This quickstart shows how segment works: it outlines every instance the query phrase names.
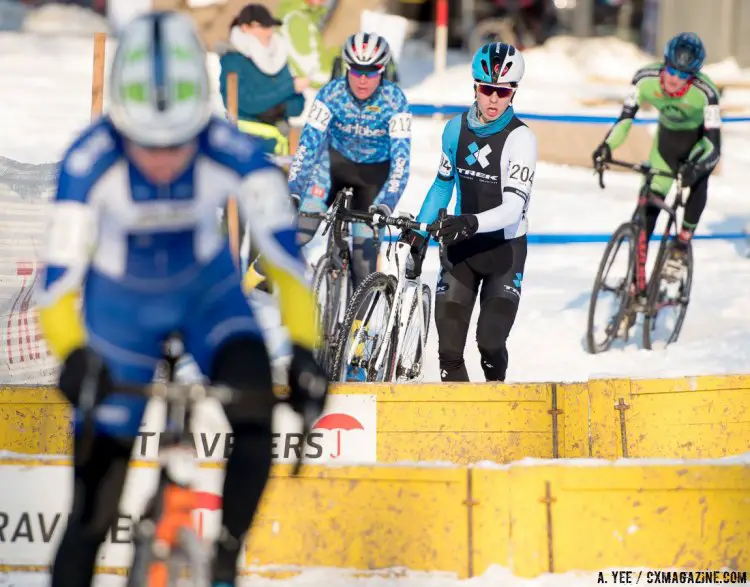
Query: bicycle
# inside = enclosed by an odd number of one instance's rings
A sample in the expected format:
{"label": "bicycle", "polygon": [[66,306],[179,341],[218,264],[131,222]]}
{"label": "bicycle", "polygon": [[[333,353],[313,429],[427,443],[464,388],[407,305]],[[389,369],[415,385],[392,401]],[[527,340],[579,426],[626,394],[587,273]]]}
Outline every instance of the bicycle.
{"label": "bicycle", "polygon": [[[339,330],[343,322],[353,288],[351,266],[351,252],[346,239],[350,235],[349,224],[354,223],[371,224],[373,215],[362,215],[350,210],[353,188],[343,188],[337,194],[328,212],[300,212],[299,216],[323,220],[324,229],[321,236],[328,236],[325,251],[315,265],[312,280],[312,288],[317,300],[318,318],[322,338],[317,347],[317,359],[331,378],[339,336]],[[379,253],[381,244],[378,227],[374,227],[373,245]]]}
{"label": "bicycle", "polygon": [[[354,380],[395,382],[419,379],[423,375],[424,365],[423,359],[428,335],[432,298],[430,287],[421,283],[421,277],[410,272],[411,246],[398,240],[395,244],[395,254],[391,255],[394,245],[390,242],[385,257],[387,264],[383,270],[371,274],[359,285],[348,308],[340,333],[332,380],[344,382],[352,379],[352,372],[356,373]],[[385,218],[378,214],[354,213],[364,221],[405,230],[416,230],[427,231],[427,224],[416,222],[410,214]],[[385,302],[385,330],[378,329],[375,310],[381,300]],[[414,348],[407,347],[409,335],[417,333]]]}
{"label": "bicycle", "polygon": [[[683,193],[686,188],[682,183],[681,175],[655,169],[648,163],[635,164],[614,160],[604,162],[598,161],[595,167],[598,174],[600,187],[604,190],[603,173],[608,164],[630,169],[644,175],[644,181],[640,190],[636,209],[631,220],[620,225],[610,239],[605,249],[596,277],[589,304],[587,335],[588,353],[595,354],[608,350],[616,338],[628,339],[630,330],[635,323],[638,314],[643,314],[643,347],[649,350],[653,349],[660,312],[669,307],[675,307],[678,311],[674,326],[667,337],[666,345],[673,343],[678,339],[686,315],[692,282],[693,268],[692,246],[688,244],[683,270],[676,272],[668,261],[671,253],[670,237],[673,227],[676,238],[679,228],[677,213],[679,208],[684,206]],[[648,247],[646,232],[646,208],[649,204],[657,206],[668,214],[667,224],[661,237],[658,252],[648,280],[646,278],[646,263]],[[595,316],[599,292],[611,292],[615,294],[615,310],[611,314],[604,329],[605,339],[599,343],[595,336]],[[658,176],[676,179],[675,197],[671,206],[661,199],[651,196],[649,190],[652,179]],[[617,254],[623,245],[627,245],[627,260],[624,277],[608,283],[609,273],[617,258]]]}
{"label": "bicycle", "polygon": [[[197,496],[192,487],[196,469],[196,451],[190,430],[190,421],[194,404],[205,399],[213,398],[226,407],[235,406],[249,418],[264,418],[272,407],[287,400],[269,396],[270,405],[261,405],[254,394],[252,406],[242,403],[245,396],[226,386],[197,383],[180,384],[175,382],[177,363],[185,353],[181,337],[173,334],[164,343],[164,356],[153,383],[142,385],[115,385],[115,392],[161,399],[166,403],[165,430],[160,437],[159,458],[159,477],[157,489],[148,501],[143,515],[134,528],[134,555],[126,587],[176,587],[187,576],[193,587],[207,587],[211,585],[209,552],[194,523],[193,511],[198,505]],[[89,404],[82,409],[84,438],[81,450],[85,454],[90,448],[94,433],[93,407]],[[303,440],[309,433],[312,422],[311,416],[306,414],[303,420]],[[292,475],[298,475],[302,465],[302,454],[294,464]]]}

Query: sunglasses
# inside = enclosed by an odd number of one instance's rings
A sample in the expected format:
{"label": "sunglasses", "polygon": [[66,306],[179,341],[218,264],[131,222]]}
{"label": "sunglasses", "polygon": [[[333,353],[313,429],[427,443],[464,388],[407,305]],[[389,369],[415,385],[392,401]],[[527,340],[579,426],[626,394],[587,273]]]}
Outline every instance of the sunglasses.
{"label": "sunglasses", "polygon": [[354,68],[350,68],[349,71],[353,76],[358,78],[363,76],[369,79],[374,79],[378,77],[382,74],[382,70],[379,69],[375,70],[361,70]]}
{"label": "sunglasses", "polygon": [[665,65],[665,72],[672,76],[676,76],[684,80],[691,78],[692,74],[685,72],[679,70],[669,65]]}
{"label": "sunglasses", "polygon": [[485,96],[490,97],[496,93],[499,98],[506,98],[512,95],[516,88],[505,87],[501,87],[485,84],[477,84],[476,87],[479,92]]}

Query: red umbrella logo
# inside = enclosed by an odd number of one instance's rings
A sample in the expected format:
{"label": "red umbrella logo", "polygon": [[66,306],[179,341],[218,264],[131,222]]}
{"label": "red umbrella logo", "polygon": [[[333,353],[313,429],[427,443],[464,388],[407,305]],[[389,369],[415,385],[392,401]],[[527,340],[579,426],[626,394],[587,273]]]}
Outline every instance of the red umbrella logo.
{"label": "red umbrella logo", "polygon": [[313,430],[318,429],[331,430],[329,431],[337,430],[337,449],[336,454],[330,454],[331,458],[338,458],[341,453],[341,431],[364,430],[363,425],[355,418],[347,414],[339,413],[334,413],[323,416],[312,428]]}
{"label": "red umbrella logo", "polygon": [[[216,511],[222,509],[222,497],[223,496],[207,492],[199,491],[194,491],[194,509]],[[199,536],[203,536],[203,512],[199,512],[198,517],[198,527],[197,529]]]}

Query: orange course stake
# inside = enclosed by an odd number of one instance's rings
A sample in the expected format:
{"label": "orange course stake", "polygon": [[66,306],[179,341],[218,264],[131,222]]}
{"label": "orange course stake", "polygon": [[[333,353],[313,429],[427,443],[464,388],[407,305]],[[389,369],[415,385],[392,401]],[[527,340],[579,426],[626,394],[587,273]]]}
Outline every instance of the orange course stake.
{"label": "orange course stake", "polygon": [[107,37],[105,33],[96,33],[94,39],[92,90],[91,117],[92,121],[101,115],[103,110],[104,83],[105,73],[106,47],[106,41]]}
{"label": "orange course stake", "polygon": [[[227,227],[231,253],[238,268],[240,261],[240,232],[238,206],[235,197],[229,197],[227,205]],[[227,108],[231,120],[236,124],[238,120],[238,77],[236,72],[228,73],[227,80]]]}

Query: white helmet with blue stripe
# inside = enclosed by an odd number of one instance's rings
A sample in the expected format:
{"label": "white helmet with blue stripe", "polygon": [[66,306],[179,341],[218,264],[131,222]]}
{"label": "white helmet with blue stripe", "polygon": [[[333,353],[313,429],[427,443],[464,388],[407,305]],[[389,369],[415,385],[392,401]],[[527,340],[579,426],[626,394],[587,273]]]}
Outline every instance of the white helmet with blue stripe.
{"label": "white helmet with blue stripe", "polygon": [[122,32],[113,61],[109,81],[110,108],[108,113],[115,127],[128,139],[141,146],[157,148],[181,145],[195,138],[209,123],[212,112],[209,76],[206,63],[206,53],[190,17],[177,12],[150,12],[136,18]]}

